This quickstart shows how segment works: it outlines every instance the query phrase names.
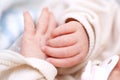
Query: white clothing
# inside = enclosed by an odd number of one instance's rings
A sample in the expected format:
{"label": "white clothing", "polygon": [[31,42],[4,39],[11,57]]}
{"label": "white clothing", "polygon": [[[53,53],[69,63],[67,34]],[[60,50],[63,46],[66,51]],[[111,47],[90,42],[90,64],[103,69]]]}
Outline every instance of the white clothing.
{"label": "white clothing", "polygon": [[117,64],[119,60],[119,56],[115,55],[111,57],[102,62],[98,65],[93,64],[91,63],[93,62],[89,61],[86,67],[84,72],[83,72],[81,76],[81,80],[108,80],[109,78],[109,76],[110,74]]}
{"label": "white clothing", "polygon": [[55,67],[51,64],[43,60],[38,59],[34,58],[26,58],[17,53],[10,51],[0,51],[0,80],[54,80],[57,73],[57,71]]}
{"label": "white clothing", "polygon": [[[73,18],[77,20],[84,25],[84,27],[86,30],[88,34],[89,40],[89,52],[87,57],[79,64],[73,67],[69,68],[59,68],[57,73],[61,75],[60,78],[62,78],[62,80],[75,80],[80,79],[80,76],[83,68],[89,59],[93,61],[99,60],[100,61],[101,61],[115,54],[120,54],[120,37],[117,35],[120,34],[120,21],[119,23],[120,15],[120,9],[118,5],[115,0],[68,0],[70,1],[64,0],[50,0],[43,6],[48,6],[54,13],[57,21],[58,21],[59,24],[63,24],[67,18]],[[12,47],[13,50],[16,47]],[[45,70],[49,70],[49,68]],[[59,75],[57,76],[59,77]]]}

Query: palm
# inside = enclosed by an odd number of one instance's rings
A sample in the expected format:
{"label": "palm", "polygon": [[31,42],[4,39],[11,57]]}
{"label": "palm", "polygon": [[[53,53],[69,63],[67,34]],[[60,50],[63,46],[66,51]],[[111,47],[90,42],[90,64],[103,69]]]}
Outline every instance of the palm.
{"label": "palm", "polygon": [[44,46],[47,39],[50,38],[50,34],[54,27],[56,27],[56,23],[52,14],[50,13],[49,12],[47,9],[44,9],[42,12],[42,13],[39,19],[37,27],[35,29],[35,26],[31,16],[26,12],[24,15],[24,25],[25,27],[22,39],[21,53],[25,56],[30,57],[34,57],[41,58],[45,59],[46,57],[46,56],[41,50],[42,46]]}

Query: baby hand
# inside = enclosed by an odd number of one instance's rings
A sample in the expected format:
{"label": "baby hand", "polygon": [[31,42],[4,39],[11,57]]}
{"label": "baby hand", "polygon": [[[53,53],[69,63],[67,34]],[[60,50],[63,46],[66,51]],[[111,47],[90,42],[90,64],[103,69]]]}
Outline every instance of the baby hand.
{"label": "baby hand", "polygon": [[21,52],[24,56],[29,57],[33,57],[45,59],[46,57],[46,56],[41,50],[41,46],[45,45],[45,41],[49,38],[50,34],[54,27],[56,27],[56,23],[54,18],[52,14],[52,13],[49,12],[47,8],[44,8],[39,19],[37,26],[35,28],[34,22],[32,18],[28,12],[25,12],[24,15],[24,26],[25,26],[23,35],[22,40]]}
{"label": "baby hand", "polygon": [[71,67],[79,63],[84,59],[88,52],[88,37],[86,32],[82,25],[78,22],[76,21],[73,21],[66,23],[60,26],[55,29],[54,30],[51,35],[53,37],[47,41],[47,45],[49,46],[45,46],[44,45],[43,50],[46,54],[50,56],[50,57],[47,58],[48,61],[57,67]]}

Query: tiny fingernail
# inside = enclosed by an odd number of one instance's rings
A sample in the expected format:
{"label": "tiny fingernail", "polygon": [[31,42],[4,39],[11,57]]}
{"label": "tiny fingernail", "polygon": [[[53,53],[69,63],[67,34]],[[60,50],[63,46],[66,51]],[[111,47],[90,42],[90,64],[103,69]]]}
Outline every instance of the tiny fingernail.
{"label": "tiny fingernail", "polygon": [[44,11],[48,11],[48,7],[44,7],[43,9]]}

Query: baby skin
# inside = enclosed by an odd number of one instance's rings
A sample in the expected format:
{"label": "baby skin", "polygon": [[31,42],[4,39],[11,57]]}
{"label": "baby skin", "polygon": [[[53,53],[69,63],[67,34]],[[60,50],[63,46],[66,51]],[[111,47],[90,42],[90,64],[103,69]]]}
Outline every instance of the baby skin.
{"label": "baby skin", "polygon": [[24,31],[23,35],[22,40],[21,52],[23,56],[30,57],[34,57],[42,59],[44,59],[52,64],[56,67],[62,67],[64,68],[71,67],[78,64],[82,62],[82,61],[86,56],[88,52],[89,42],[89,40],[86,32],[82,24],[79,22],[73,19],[73,21],[68,21],[68,22],[61,25],[57,25],[57,23],[52,12],[51,12],[46,8],[45,7],[42,11],[41,15],[38,21],[37,25],[35,25],[33,20],[30,14],[27,12],[24,13]]}
{"label": "baby skin", "polygon": [[[80,63],[86,56],[88,52],[88,45],[89,47],[88,37],[86,32],[82,25],[78,22],[73,20],[58,26],[53,14],[46,8],[45,7],[42,11],[41,15],[38,21],[37,25],[35,25],[33,20],[30,14],[27,12],[24,13],[24,31],[22,39],[21,50],[22,55],[26,57],[33,57],[46,60],[47,61],[51,63],[55,66],[58,67],[62,67],[66,68],[67,67],[71,67]],[[109,76],[109,80],[119,80],[120,74],[120,59],[116,66],[112,71],[110,75]]]}
{"label": "baby skin", "polygon": [[120,80],[120,58],[117,64],[113,70],[112,71],[109,77],[109,80]]}

